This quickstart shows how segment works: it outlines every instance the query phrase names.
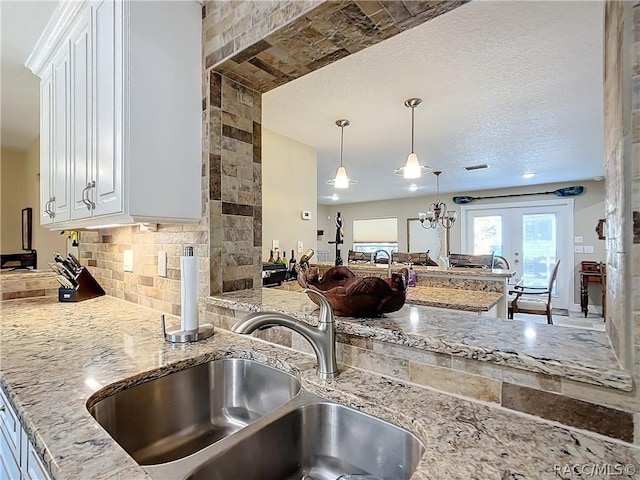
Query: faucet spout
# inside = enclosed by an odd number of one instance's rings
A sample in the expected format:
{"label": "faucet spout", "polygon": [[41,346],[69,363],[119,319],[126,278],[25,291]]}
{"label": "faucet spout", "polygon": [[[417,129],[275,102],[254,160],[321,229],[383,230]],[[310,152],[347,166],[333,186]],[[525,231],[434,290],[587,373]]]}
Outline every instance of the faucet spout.
{"label": "faucet spout", "polygon": [[323,295],[313,290],[305,290],[305,292],[317,295],[320,301],[319,324],[315,327],[285,314],[276,312],[257,312],[248,315],[234,325],[231,329],[234,333],[250,334],[257,330],[278,326],[286,327],[302,335],[312,346],[316,355],[318,364],[318,376],[322,379],[333,379],[337,377],[338,371],[336,357],[335,334],[335,318],[331,306]]}
{"label": "faucet spout", "polygon": [[388,275],[389,279],[391,276],[391,272],[392,258],[390,253],[386,250],[382,249],[378,249],[373,252],[371,256],[371,264],[376,264],[377,262],[377,257],[379,253],[384,253],[387,257]]}

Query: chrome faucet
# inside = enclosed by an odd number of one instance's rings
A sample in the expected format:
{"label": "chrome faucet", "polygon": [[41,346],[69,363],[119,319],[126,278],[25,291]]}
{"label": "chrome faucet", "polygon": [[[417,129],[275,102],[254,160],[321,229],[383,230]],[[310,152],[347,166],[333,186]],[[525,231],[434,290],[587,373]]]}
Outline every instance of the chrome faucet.
{"label": "chrome faucet", "polygon": [[371,262],[372,264],[376,264],[377,257],[378,253],[384,253],[387,255],[388,261],[387,266],[388,264],[388,276],[390,279],[391,275],[391,271],[392,259],[390,253],[386,250],[382,249],[378,249],[373,252],[371,256]]}
{"label": "chrome faucet", "polygon": [[336,330],[334,313],[329,303],[323,295],[315,291],[307,289],[305,293],[316,295],[320,302],[319,325],[315,327],[285,314],[274,312],[257,312],[248,315],[231,327],[231,331],[242,334],[249,334],[259,329],[264,329],[276,326],[286,327],[302,335],[312,346],[316,354],[318,364],[317,369],[318,376],[325,380],[337,378],[338,372],[336,354],[335,336]]}

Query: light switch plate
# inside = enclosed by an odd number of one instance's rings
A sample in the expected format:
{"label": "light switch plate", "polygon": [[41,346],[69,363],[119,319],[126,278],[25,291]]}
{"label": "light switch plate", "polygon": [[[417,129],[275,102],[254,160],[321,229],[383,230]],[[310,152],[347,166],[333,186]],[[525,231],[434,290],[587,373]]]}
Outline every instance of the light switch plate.
{"label": "light switch plate", "polygon": [[594,252],[594,246],[590,245],[585,245],[584,248],[584,253],[587,254],[593,254]]}
{"label": "light switch plate", "polygon": [[583,237],[581,236],[575,236],[574,239],[574,243],[577,244],[582,244],[583,242]]}
{"label": "light switch plate", "polygon": [[580,245],[575,245],[574,248],[574,253],[584,253],[584,246]]}
{"label": "light switch plate", "polygon": [[304,251],[303,248],[303,241],[298,241],[297,244],[297,251],[298,253],[302,253]]}
{"label": "light switch plate", "polygon": [[125,272],[133,272],[133,250],[124,250],[123,255],[123,268]]}
{"label": "light switch plate", "polygon": [[275,250],[279,248],[279,240],[272,240],[272,249]]}
{"label": "light switch plate", "polygon": [[158,276],[163,277],[167,277],[167,252],[165,251],[158,251],[158,273],[157,271]]}

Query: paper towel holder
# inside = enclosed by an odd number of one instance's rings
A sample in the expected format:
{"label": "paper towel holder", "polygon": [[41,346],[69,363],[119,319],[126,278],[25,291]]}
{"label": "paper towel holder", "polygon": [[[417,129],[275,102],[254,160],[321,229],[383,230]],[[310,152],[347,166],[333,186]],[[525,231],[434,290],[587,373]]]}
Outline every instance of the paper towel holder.
{"label": "paper towel holder", "polygon": [[213,325],[209,324],[201,324],[197,330],[186,330],[174,329],[167,331],[165,323],[165,315],[162,313],[161,318],[162,333],[165,340],[171,343],[180,343],[193,342],[205,339],[213,335],[214,331]]}

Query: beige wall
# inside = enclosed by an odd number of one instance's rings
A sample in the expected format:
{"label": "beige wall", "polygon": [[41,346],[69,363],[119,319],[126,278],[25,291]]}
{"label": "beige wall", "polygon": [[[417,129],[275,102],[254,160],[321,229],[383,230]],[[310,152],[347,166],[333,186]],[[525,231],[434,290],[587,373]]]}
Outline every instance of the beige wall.
{"label": "beige wall", "polygon": [[13,151],[2,149],[1,176],[2,180],[1,201],[1,240],[2,244],[1,249],[2,253],[18,253],[22,251],[21,234],[21,212],[23,208],[31,207],[33,218],[32,248],[38,252],[38,269],[48,269],[47,262],[52,260],[53,251],[66,255],[66,237],[59,232],[53,232],[44,227],[40,226],[39,157],[39,141],[36,141],[24,151]]}
{"label": "beige wall", "polygon": [[[263,225],[262,234],[263,241],[262,250],[263,260],[267,259],[274,239],[279,241],[280,249],[285,251],[289,259],[292,250],[296,250],[296,259],[302,254],[297,251],[297,242],[302,241],[304,250],[311,248],[317,251],[317,188],[315,179],[316,165],[316,151],[308,146],[264,128],[262,132]],[[301,216],[302,210],[311,212],[311,220],[302,220]]]}
{"label": "beige wall", "polygon": [[[345,234],[345,243],[342,249],[342,257],[346,259],[346,253],[353,245],[351,227],[353,220],[369,218],[398,217],[398,229],[399,251],[406,251],[408,247],[407,230],[407,218],[416,218],[419,211],[425,211],[428,204],[435,200],[435,196],[423,196],[419,197],[342,205],[319,205],[318,210],[318,229],[324,229],[324,235],[318,243],[318,250],[329,250],[329,260],[333,261],[335,257],[333,245],[326,243],[335,236],[334,217],[339,210],[344,218]],[[574,197],[574,236],[583,236],[583,245],[594,245],[594,254],[576,254],[574,258],[576,277],[573,299],[574,303],[579,304],[579,288],[577,284],[577,274],[582,260],[604,261],[606,256],[605,251],[605,242],[598,239],[595,230],[598,219],[604,218],[604,182],[588,181],[575,183],[586,187],[583,195]],[[460,211],[460,206],[453,203],[452,197],[456,195],[485,196],[549,191],[568,186],[567,184],[547,184],[526,187],[447,194],[440,196],[440,200],[446,202],[449,209]],[[461,251],[461,230],[459,223],[451,229],[451,243],[450,250],[454,252]],[[474,201],[473,205],[496,203],[510,203],[524,201],[521,197]],[[539,195],[526,198],[539,200],[555,198],[548,195]],[[590,301],[597,306],[601,303],[599,295],[592,295]]]}
{"label": "beige wall", "polygon": [[26,194],[27,198],[26,205],[33,209],[33,248],[37,250],[38,254],[38,268],[43,269],[49,268],[46,263],[52,261],[53,256],[53,252],[58,252],[65,256],[67,251],[67,241],[66,236],[57,231],[52,231],[40,225],[40,179],[39,175],[40,165],[40,149],[39,140],[37,140],[24,151],[25,169],[25,178]]}
{"label": "beige wall", "polygon": [[2,149],[0,166],[1,188],[1,227],[2,231],[0,239],[2,253],[18,253],[22,251],[21,234],[21,210],[26,207],[27,195],[25,187],[26,179],[25,156],[24,152]]}

